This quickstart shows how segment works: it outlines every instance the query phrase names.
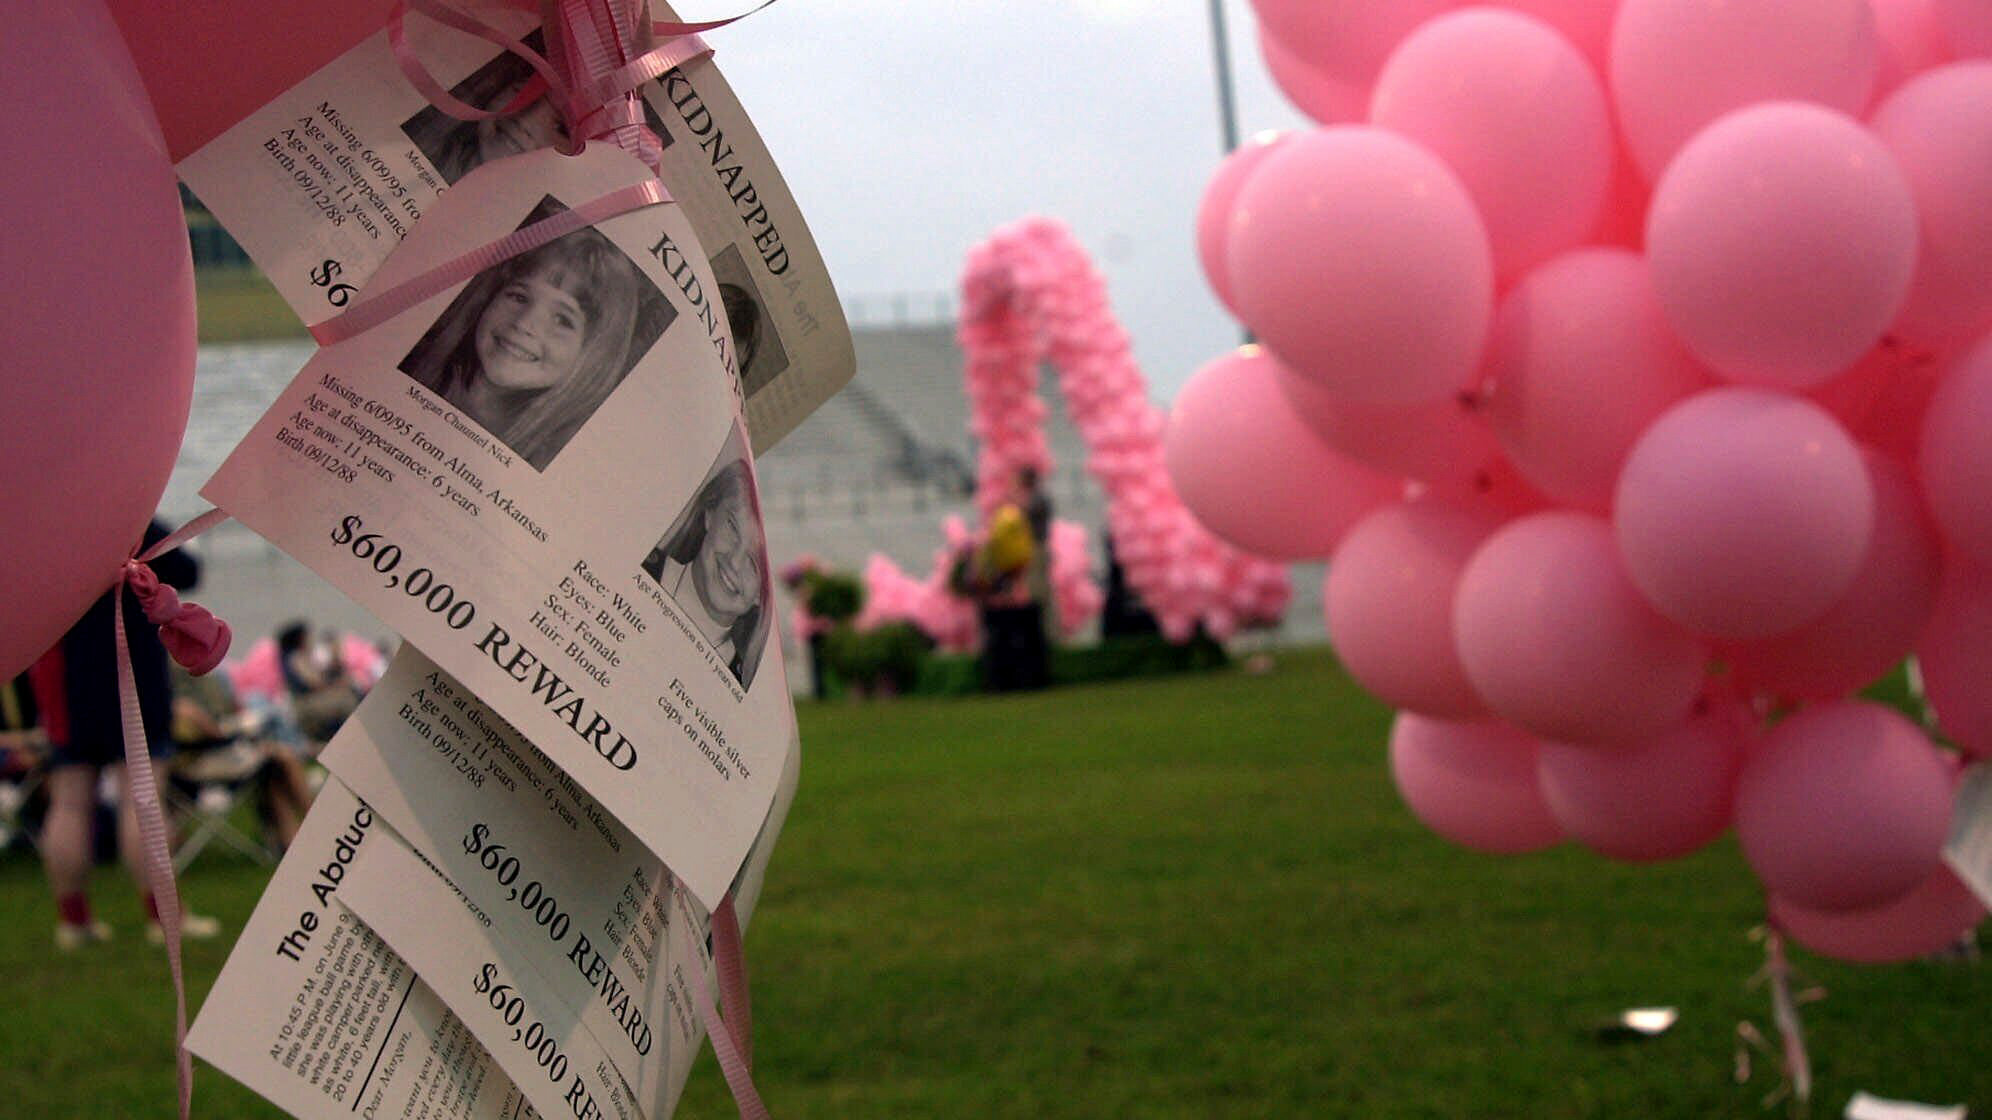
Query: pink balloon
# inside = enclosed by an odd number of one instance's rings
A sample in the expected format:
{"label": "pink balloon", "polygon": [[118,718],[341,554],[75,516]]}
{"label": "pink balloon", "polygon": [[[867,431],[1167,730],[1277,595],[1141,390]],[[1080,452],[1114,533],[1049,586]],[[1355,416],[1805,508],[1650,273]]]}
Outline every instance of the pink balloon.
{"label": "pink balloon", "polygon": [[0,48],[0,96],[9,106],[9,123],[0,140],[0,193],[16,216],[0,246],[0,283],[6,287],[10,321],[0,375],[0,410],[10,428],[0,447],[0,539],[7,542],[6,581],[0,588],[0,676],[10,676],[40,656],[113,581],[157,503],[178,451],[189,409],[195,350],[194,290],[189,248],[174,175],[146,97],[117,28],[100,3],[25,5],[11,12],[6,46]]}
{"label": "pink balloon", "polygon": [[1634,863],[1678,858],[1704,847],[1729,826],[1735,784],[1742,765],[1744,725],[1735,713],[1722,712],[1695,718],[1648,738],[1604,747],[1543,741],[1538,771],[1543,796],[1557,822],[1568,835],[1605,856]]}
{"label": "pink balloon", "polygon": [[1666,408],[1710,383],[1710,375],[1683,347],[1667,325],[1642,256],[1622,249],[1580,249],[1556,258],[1525,276],[1499,305],[1483,373],[1490,387],[1482,412],[1517,468],[1533,483],[1561,501],[1600,513],[1608,510],[1619,469],[1635,440]]}
{"label": "pink balloon", "polygon": [[1776,926],[1806,948],[1822,955],[1856,963],[1881,964],[1906,961],[1940,951],[1956,944],[1986,917],[1986,908],[1950,868],[1941,866],[1930,876],[1903,896],[1871,908],[1847,911],[1809,909],[1773,895],[1769,899],[1769,917]]}
{"label": "pink balloon", "polygon": [[1849,589],[1819,618],[1788,633],[1726,650],[1751,688],[1787,699],[1828,699],[1841,697],[1874,681],[1910,655],[1934,607],[1942,571],[1942,546],[1907,469],[1869,450],[1863,455],[1875,496],[1875,511],[1870,543]]}
{"label": "pink balloon", "polygon": [[1278,383],[1301,419],[1332,447],[1350,457],[1385,472],[1438,483],[1450,489],[1472,489],[1478,474],[1489,471],[1501,453],[1491,433],[1463,399],[1449,396],[1429,403],[1404,405],[1374,404],[1349,400],[1282,366]]}
{"label": "pink balloon", "polygon": [[1456,0],[1251,0],[1260,22],[1261,39],[1276,41],[1287,54],[1321,74],[1359,91],[1367,91],[1392,50],[1413,30],[1429,18],[1459,5]]}
{"label": "pink balloon", "polygon": [[1481,546],[1462,573],[1453,606],[1457,650],[1470,682],[1495,714],[1551,739],[1589,743],[1637,740],[1660,732],[1685,718],[1700,686],[1707,650],[1698,640],[1654,612],[1638,595],[1623,569],[1607,522],[1589,514],[1554,510],[1525,517],[1504,527]]}
{"label": "pink balloon", "polygon": [[1648,182],[1654,182],[1690,137],[1726,113],[1762,101],[1795,100],[1813,102],[1856,115],[1869,104],[1880,54],[1874,18],[1865,0],[1622,0],[1612,33],[1610,81],[1619,119],[1631,153]]}
{"label": "pink balloon", "polygon": [[1579,49],[1590,64],[1601,74],[1605,72],[1608,60],[1612,24],[1618,4],[1616,0],[1498,0],[1494,6],[1524,12],[1548,24]]}
{"label": "pink balloon", "polygon": [[1466,678],[1454,642],[1451,606],[1462,568],[1481,542],[1500,525],[1491,515],[1438,501],[1421,501],[1382,507],[1355,525],[1335,552],[1324,583],[1324,601],[1329,637],[1338,657],[1356,681],[1391,706],[1436,718],[1454,720],[1486,718],[1488,709]]}
{"label": "pink balloon", "polygon": [[1634,166],[1622,143],[1617,146],[1608,195],[1597,225],[1588,239],[1596,245],[1630,248],[1636,251],[1643,248],[1647,210],[1652,190]]}
{"label": "pink balloon", "polygon": [[1952,768],[1916,725],[1890,708],[1864,701],[1844,701],[1807,708],[1778,725],[1745,764],[1737,789],[1735,824],[1745,858],[1769,892],[1799,906],[1834,911],[1867,909],[1903,896],[1937,870],[1949,828],[1953,796]]}
{"label": "pink balloon", "polygon": [[1199,260],[1208,283],[1226,308],[1237,314],[1225,267],[1227,243],[1226,233],[1238,189],[1259,163],[1284,136],[1274,133],[1254,138],[1231,153],[1221,162],[1205,188],[1195,219],[1196,244]]}
{"label": "pink balloon", "polygon": [[389,0],[345,0],[331,4],[305,0],[204,0],[197,4],[162,4],[154,0],[111,0],[108,4],[153,101],[171,160],[178,161],[385,26],[394,4]]}
{"label": "pink balloon", "polygon": [[1463,387],[1478,363],[1492,309],[1493,276],[1486,236],[1472,202],[1452,171],[1422,147],[1380,129],[1346,126],[1296,134],[1267,156],[1238,192],[1229,235],[1228,273],[1242,317],[1290,368],[1353,400],[1402,404],[1429,402]]}
{"label": "pink balloon", "polygon": [[1992,60],[1944,66],[1913,79],[1880,105],[1870,122],[1875,134],[1895,157],[1907,178],[1921,222],[1916,268],[1907,300],[1893,326],[1893,333],[1918,344],[1941,348],[1968,342],[1992,328]]}
{"label": "pink balloon", "polygon": [[1870,0],[1879,36],[1879,64],[1874,94],[1877,99],[1885,97],[1903,83],[1923,71],[1950,61],[1951,55],[1937,10],[1936,0]]}
{"label": "pink balloon", "polygon": [[1851,118],[1814,106],[1783,101],[1745,109],[1718,120],[1685,146],[1654,190],[1645,237],[1657,291],[1669,319],[1690,350],[1718,372],[1736,381],[1792,388],[1817,385],[1855,362],[1876,343],[1902,307],[1916,262],[1917,215],[1907,182],[1886,147]]}
{"label": "pink balloon", "polygon": [[1462,847],[1494,854],[1518,854],[1554,846],[1563,836],[1538,791],[1536,776],[1537,741],[1519,730],[1491,722],[1469,723],[1441,721],[1401,712],[1393,725],[1389,752],[1393,779],[1408,808],[1426,827]]}
{"label": "pink balloon", "polygon": [[1943,375],[1925,413],[1919,457],[1919,474],[1929,506],[1947,540],[1981,567],[1992,567],[1992,336],[1988,336]]}
{"label": "pink balloon", "polygon": [[1874,521],[1874,491],[1856,445],[1829,413],[1808,400],[1764,389],[1731,387],[1706,390],[1676,405],[1654,422],[1633,448],[1619,476],[1613,513],[1617,539],[1633,582],[1660,613],[1693,630],[1720,638],[1751,639],[1772,636],[1815,620],[1848,591],[1867,551]]}
{"label": "pink balloon", "polygon": [[1277,386],[1275,364],[1257,347],[1246,347],[1204,365],[1177,394],[1164,435],[1164,461],[1172,483],[1190,512],[1211,532],[1243,550],[1278,560],[1328,556],[1349,527],[1368,511],[1397,498],[1402,483],[1345,458],[1326,446],[1296,417]]}
{"label": "pink balloon", "polygon": [[1806,394],[1834,414],[1854,438],[1866,446],[1912,468],[1916,465],[1927,408],[1945,364],[1940,354],[1888,337],[1851,369]]}
{"label": "pink balloon", "polygon": [[1992,6],[1981,0],[1937,0],[1937,8],[1948,46],[1957,58],[1977,58],[1992,57]]}
{"label": "pink balloon", "polygon": [[1614,141],[1607,97],[1591,67],[1571,43],[1542,21],[1517,13],[1482,6],[1440,16],[1416,29],[1389,58],[1371,95],[1370,122],[1402,134],[1430,149],[1458,174],[1484,221],[1498,276],[1509,277],[1582,240],[1598,224],[1611,182]]}
{"label": "pink balloon", "polygon": [[1916,656],[1921,672],[1926,698],[1936,714],[1941,731],[1965,753],[1980,759],[1992,759],[1992,689],[1986,686],[1992,674],[1992,574],[1955,554],[1948,558],[1932,619],[1917,647]]}
{"label": "pink balloon", "polygon": [[1360,85],[1326,74],[1293,53],[1261,26],[1258,33],[1258,40],[1267,69],[1275,84],[1293,105],[1319,124],[1325,125],[1360,121],[1367,110],[1367,85]]}

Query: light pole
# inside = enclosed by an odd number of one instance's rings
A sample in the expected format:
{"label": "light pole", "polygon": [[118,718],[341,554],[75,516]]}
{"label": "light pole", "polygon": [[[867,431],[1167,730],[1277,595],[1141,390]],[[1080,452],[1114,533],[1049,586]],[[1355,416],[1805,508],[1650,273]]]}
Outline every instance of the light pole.
{"label": "light pole", "polygon": [[1238,147],[1238,130],[1227,32],[1222,0],[1209,0],[1220,123],[1225,153],[1229,154]]}

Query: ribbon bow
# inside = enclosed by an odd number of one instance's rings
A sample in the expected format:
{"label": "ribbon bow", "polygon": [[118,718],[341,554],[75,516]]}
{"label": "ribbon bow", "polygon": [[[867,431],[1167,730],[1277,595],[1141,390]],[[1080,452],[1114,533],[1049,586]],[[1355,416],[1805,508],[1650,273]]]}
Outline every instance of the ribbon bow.
{"label": "ribbon bow", "polygon": [[[561,114],[574,150],[587,139],[611,139],[662,176],[662,142],[646,124],[637,92],[642,86],[690,60],[712,52],[698,33],[726,26],[775,2],[768,0],[738,16],[699,22],[648,21],[648,0],[542,0],[543,23],[552,59],[444,0],[399,0],[389,19],[390,45],[406,78],[438,110],[461,121],[487,120],[520,113],[545,96]],[[530,64],[536,76],[505,105],[495,109],[470,105],[453,96],[430,74],[405,39],[404,17],[410,11],[500,46]],[[509,0],[507,7],[530,7],[519,0]]]}

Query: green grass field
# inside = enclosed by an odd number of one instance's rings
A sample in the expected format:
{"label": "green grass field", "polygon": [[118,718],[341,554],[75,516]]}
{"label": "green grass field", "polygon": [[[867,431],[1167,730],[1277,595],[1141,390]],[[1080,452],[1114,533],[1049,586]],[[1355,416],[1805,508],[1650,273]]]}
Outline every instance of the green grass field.
{"label": "green grass field", "polygon": [[[803,707],[803,783],[748,942],[756,1000],[758,1082],[776,1117],[1759,1117],[1768,1074],[1739,1087],[1730,1073],[1736,1023],[1747,1016],[1768,1028],[1765,997],[1743,986],[1762,958],[1746,935],[1762,905],[1730,841],[1682,863],[1633,870],[1569,849],[1506,861],[1459,852],[1424,832],[1395,799],[1382,756],[1388,713],[1357,691],[1324,653],[1285,654],[1269,676],[1225,672],[1002,698]],[[107,873],[97,895],[125,935],[118,949],[54,958],[47,948],[52,910],[35,866],[17,858],[0,867],[0,981],[11,998],[0,1022],[0,1115],[36,1117],[171,1116],[170,999],[163,960],[141,948],[128,888]],[[1831,995],[1805,1012],[1820,1081],[1813,1116],[1836,1118],[1854,1089],[1992,1111],[1992,967],[1951,962],[1859,969],[1799,955],[1800,968]],[[259,870],[210,856],[188,876],[185,893],[238,928],[262,884]],[[1681,1025],[1654,1042],[1600,1042],[1595,1028],[1624,1007],[1678,1004]],[[224,1076],[201,1069],[195,1114],[212,1117],[276,1115]],[[710,1057],[703,1059],[679,1116],[704,1120],[735,1115]],[[199,945],[189,955],[196,1003],[224,958],[226,945]]]}
{"label": "green grass field", "polygon": [[198,318],[198,340],[203,344],[306,337],[305,328],[264,276],[254,268],[201,269],[196,271],[196,291]]}

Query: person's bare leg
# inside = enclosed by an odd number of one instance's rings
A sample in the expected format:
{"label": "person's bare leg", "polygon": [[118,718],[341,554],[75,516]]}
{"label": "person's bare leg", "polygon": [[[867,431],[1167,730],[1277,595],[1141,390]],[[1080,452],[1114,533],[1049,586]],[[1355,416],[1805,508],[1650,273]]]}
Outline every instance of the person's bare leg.
{"label": "person's bare leg", "polygon": [[91,823],[98,773],[94,766],[75,765],[58,767],[49,773],[46,786],[49,801],[39,850],[58,912],[57,944],[63,949],[73,949],[88,941],[107,938],[109,929],[96,923],[89,907],[87,888],[92,862]]}
{"label": "person's bare leg", "polygon": [[[147,869],[146,847],[139,820],[131,783],[125,767],[119,766],[113,770],[118,786],[118,837],[121,856],[139,894],[149,920],[147,936],[156,942],[164,939],[159,926],[158,902]],[[209,938],[219,932],[219,925],[213,918],[193,913],[183,896],[181,900],[181,931],[183,938]],[[159,795],[163,815],[164,807],[163,791],[164,767],[162,760],[153,759],[154,795]],[[168,843],[172,843],[170,821]]]}
{"label": "person's bare leg", "polygon": [[280,847],[287,851],[294,839],[312,799],[303,762],[283,747],[268,747],[274,767],[267,792],[269,798],[274,827]]}

